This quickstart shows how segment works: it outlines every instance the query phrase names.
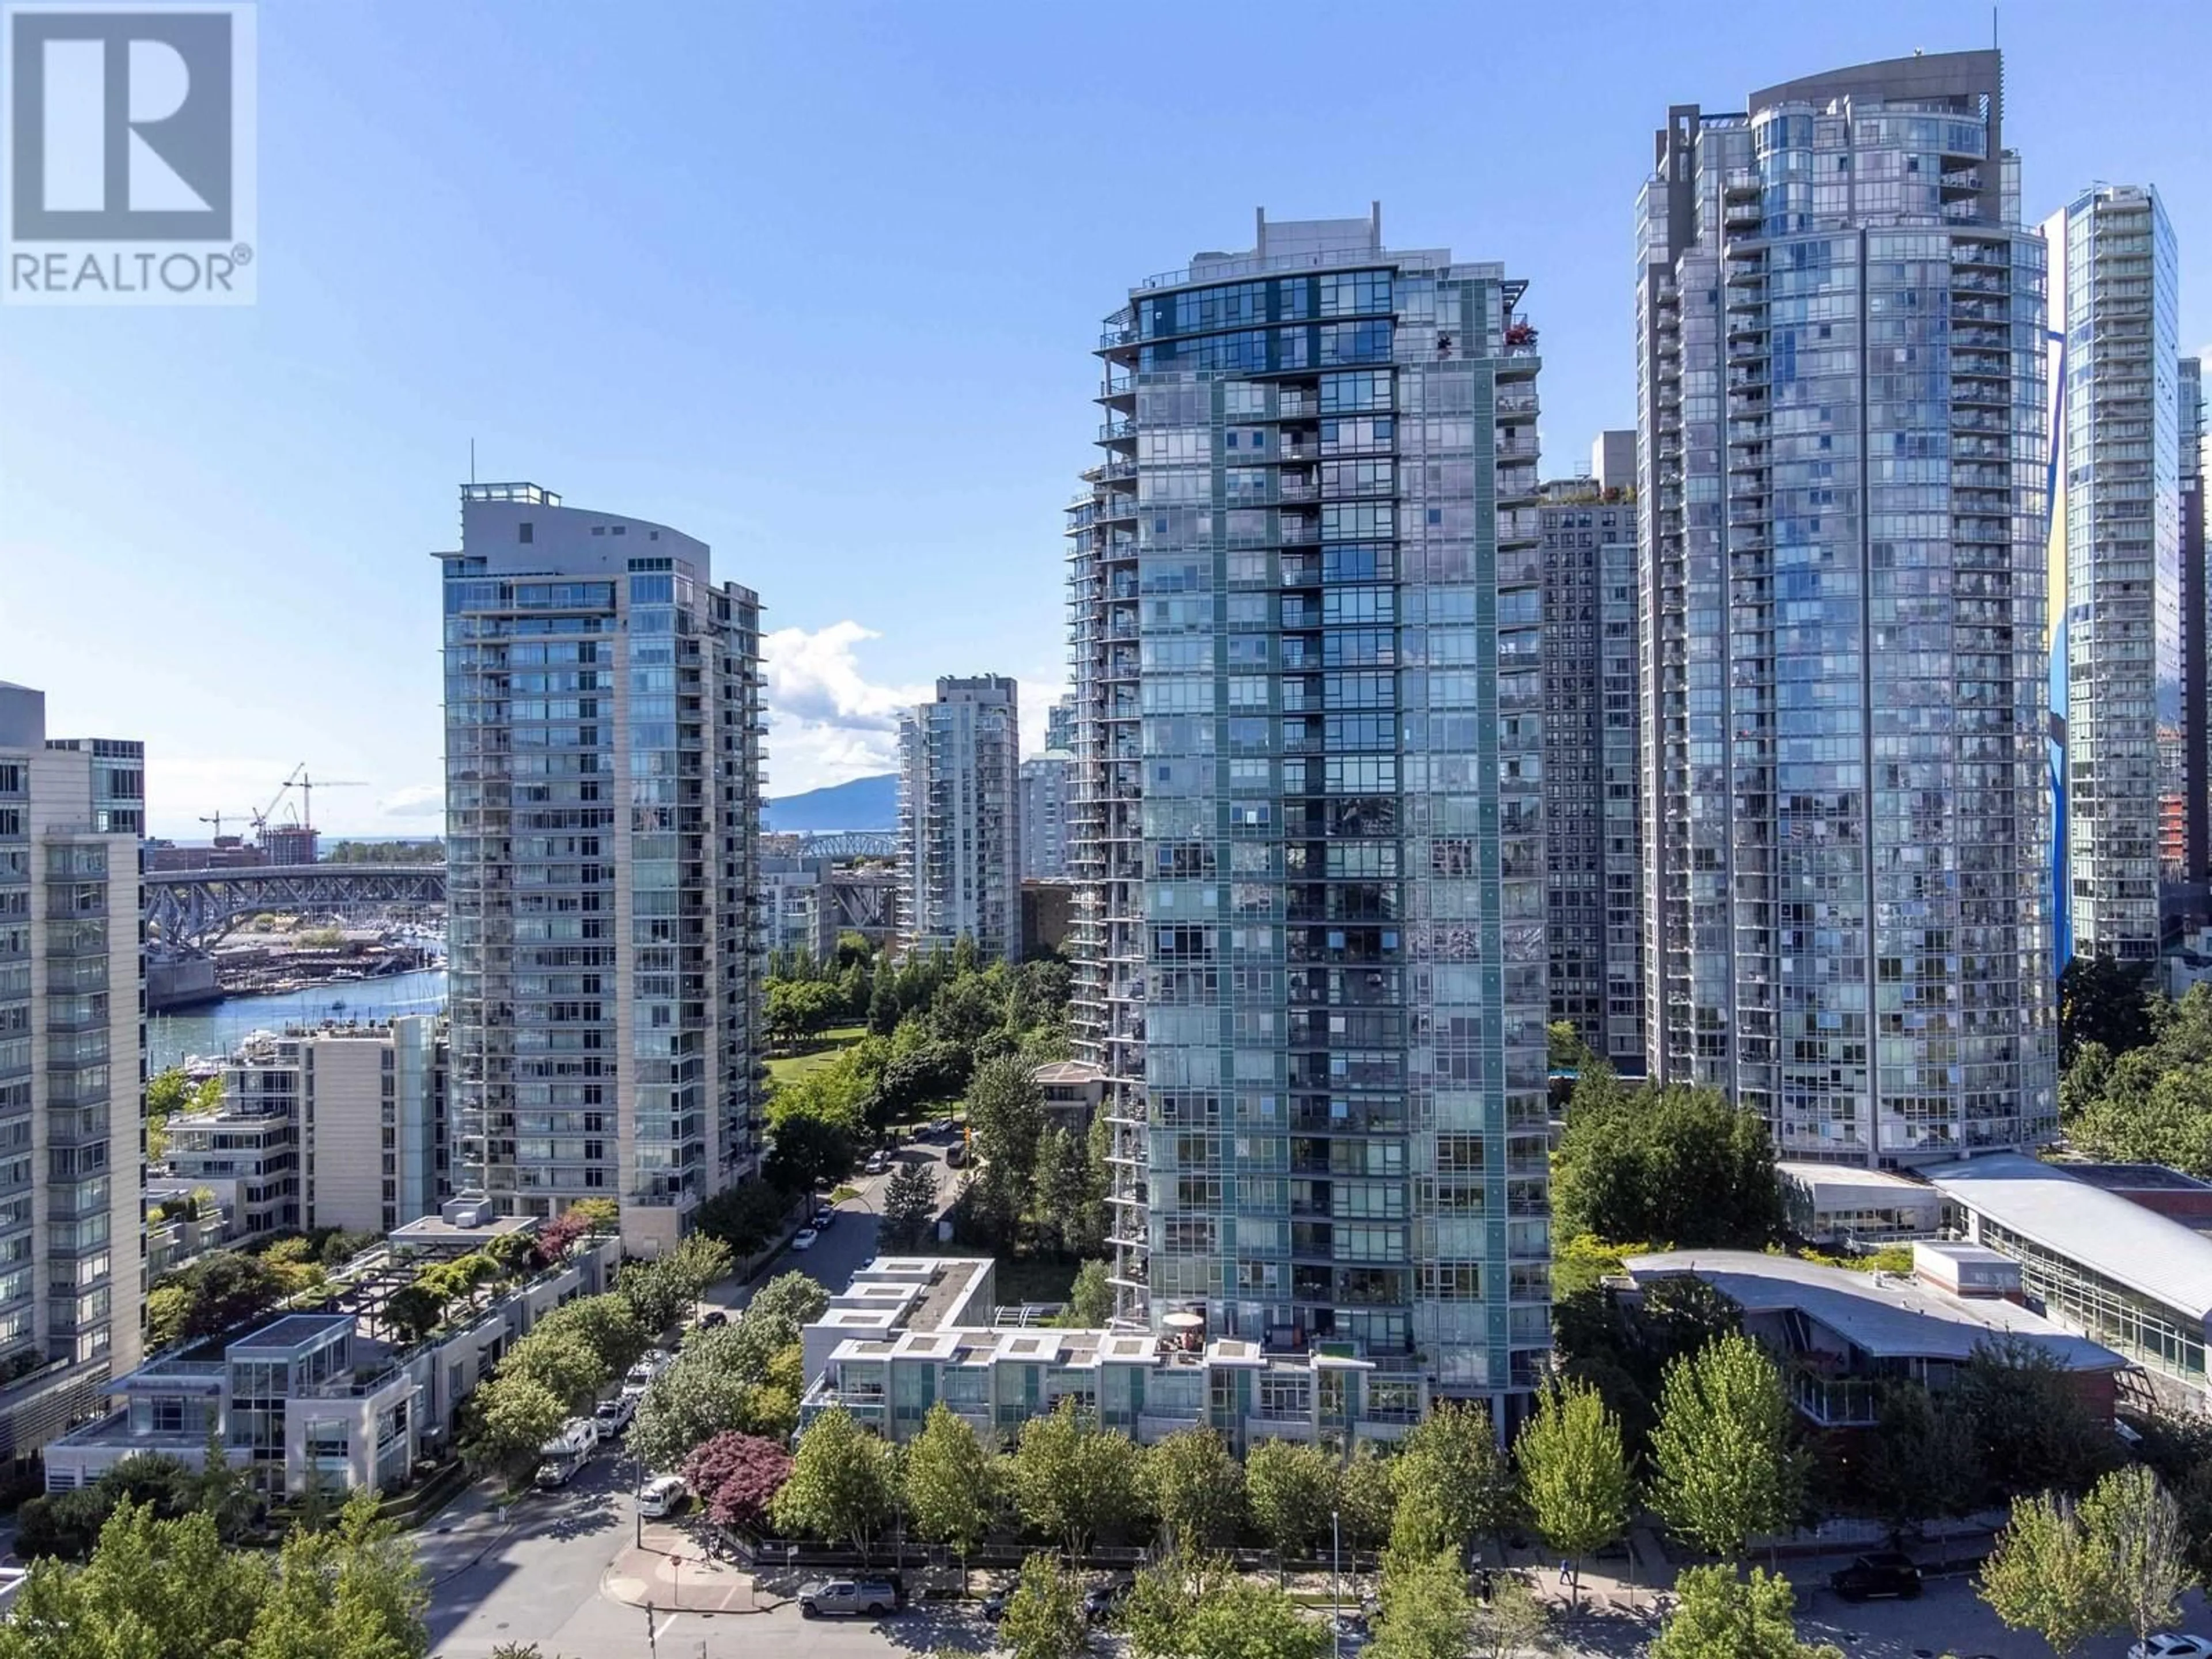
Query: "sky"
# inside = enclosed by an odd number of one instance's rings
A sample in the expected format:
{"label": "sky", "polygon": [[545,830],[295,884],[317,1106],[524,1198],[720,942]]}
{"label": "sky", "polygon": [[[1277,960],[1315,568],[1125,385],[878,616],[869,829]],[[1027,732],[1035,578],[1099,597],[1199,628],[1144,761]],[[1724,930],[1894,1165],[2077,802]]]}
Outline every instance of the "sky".
{"label": "sky", "polygon": [[[896,713],[945,672],[1018,675],[1030,746],[1065,677],[1060,511],[1094,451],[1097,328],[1137,281],[1203,250],[1249,247],[1255,206],[1279,218],[1356,216],[1380,199],[1387,243],[1505,262],[1540,329],[1547,473],[1579,472],[1599,428],[1633,424],[1632,209],[1669,104],[1740,110],[1753,88],[1868,59],[1989,44],[1988,4],[1760,5],[1699,15],[1650,3],[1213,6],[500,0],[265,0],[259,15],[259,304],[235,309],[0,308],[0,677],[45,689],[54,733],[143,738],[154,832],[204,838],[203,817],[264,806],[295,766],[356,786],[318,793],[325,833],[428,834],[441,827],[437,550],[453,545],[472,443],[477,478],[534,480],[578,504],[665,522],[712,544],[716,577],[753,586],[767,605],[772,794],[890,769]],[[2212,173],[2201,165],[2212,7],[2011,0],[1996,9],[2007,62],[2006,138],[2023,152],[2027,215],[2039,219],[2095,180],[2157,185],[2180,242],[2182,349],[2212,343],[2212,299],[2191,258],[2212,245]]]}

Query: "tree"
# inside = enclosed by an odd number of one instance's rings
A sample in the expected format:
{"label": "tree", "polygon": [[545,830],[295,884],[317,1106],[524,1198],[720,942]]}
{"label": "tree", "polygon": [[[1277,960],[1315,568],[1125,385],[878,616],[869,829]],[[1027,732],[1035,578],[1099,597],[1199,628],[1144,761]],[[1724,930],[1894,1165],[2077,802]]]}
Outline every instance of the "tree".
{"label": "tree", "polygon": [[[1542,1389],[1514,1446],[1524,1504],[1536,1527],[1552,1546],[1579,1562],[1624,1534],[1632,1513],[1632,1486],[1619,1423],[1594,1389],[1570,1382]],[[1574,1590],[1578,1604],[1578,1571]]]}
{"label": "tree", "polygon": [[1975,1510],[1984,1484],[1972,1420],[1954,1390],[1938,1399],[1919,1384],[1908,1382],[1892,1387],[1883,1400],[1875,1431],[1867,1444],[1864,1462],[1866,1491],[1876,1514],[1897,1534],[1931,1517],[1959,1517]]}
{"label": "tree", "polygon": [[1373,1548],[1381,1547],[1392,1533],[1397,1499],[1392,1459],[1379,1450],[1372,1441],[1357,1442],[1339,1474],[1337,1504],[1346,1542]]}
{"label": "tree", "polygon": [[2010,1336],[1979,1345],[1954,1382],[1953,1395],[1972,1424],[1977,1455],[1986,1480],[1985,1496],[2000,1502],[2015,1493],[2045,1490],[2079,1495],[2118,1460],[2117,1443],[2108,1425],[2099,1421],[2075,1391],[2069,1376],[2049,1352]]}
{"label": "tree", "polygon": [[1231,1576],[1217,1589],[1194,1602],[1182,1626],[1178,1652],[1188,1659],[1326,1659],[1335,1645],[1331,1626],[1308,1616],[1289,1595],[1275,1587]]}
{"label": "tree", "polygon": [[754,1528],[766,1517],[770,1502],[792,1474],[793,1459],[782,1447],[771,1440],[733,1431],[724,1431],[696,1447],[682,1464],[682,1476],[715,1525]]}
{"label": "tree", "polygon": [[628,1449],[651,1467],[674,1468],[696,1447],[719,1433],[733,1431],[773,1438],[782,1438],[795,1426],[801,1367],[798,1324],[791,1316],[793,1297],[779,1289],[781,1279],[757,1293],[755,1310],[737,1324],[696,1332],[675,1361],[650,1384],[628,1432]]}
{"label": "tree", "polygon": [[871,1034],[888,1038],[897,1026],[900,1013],[898,999],[892,975],[887,971],[878,972],[872,987],[867,1012],[866,1023]]}
{"label": "tree", "polygon": [[282,1548],[274,1589],[255,1624],[249,1659],[417,1659],[428,1651],[428,1638],[423,1614],[428,1601],[411,1547],[397,1537],[394,1527],[378,1519],[374,1492],[362,1487],[343,1506],[336,1528],[319,1533],[296,1528]]}
{"label": "tree", "polygon": [[1106,1263],[1095,1260],[1082,1262],[1073,1279],[1064,1319],[1067,1325],[1075,1328],[1094,1328],[1104,1326],[1114,1316],[1114,1292]]}
{"label": "tree", "polygon": [[383,1309],[383,1319],[399,1338],[403,1346],[411,1346],[424,1340],[434,1330],[444,1316],[445,1302],[418,1280],[399,1287],[386,1298]]}
{"label": "tree", "polygon": [[1370,1652],[1374,1659],[1463,1659],[1470,1644],[1474,1610],[1462,1556],[1457,1549],[1441,1550],[1427,1555],[1416,1555],[1394,1549],[1381,1585],[1381,1617]]}
{"label": "tree", "polygon": [[902,1482],[905,1506],[916,1534],[927,1542],[948,1546],[964,1560],[988,1531],[993,1512],[995,1487],[992,1460],[970,1424],[940,1401],[931,1407],[921,1430],[905,1448]]}
{"label": "tree", "polygon": [[1279,1568],[1289,1556],[1304,1553],[1329,1532],[1331,1511],[1336,1507],[1339,1465],[1328,1451],[1310,1443],[1285,1440],[1264,1440],[1251,1447],[1245,1460],[1246,1498],[1253,1522],[1276,1547]]}
{"label": "tree", "polygon": [[2150,1469],[2138,1465],[2115,1471],[2101,1479],[2080,1505],[2081,1521],[2102,1565],[2108,1588],[2108,1616],[2144,1644],[2151,1635],[2179,1623],[2180,1596],[2196,1583],[2179,1505]]}
{"label": "tree", "polygon": [[223,1545],[210,1516],[197,1514],[161,1520],[149,1505],[125,1503],[106,1522],[84,1566],[74,1569],[53,1559],[37,1562],[0,1631],[0,1659],[134,1659],[140,1655],[245,1653],[265,1613],[272,1579],[267,1559]]}
{"label": "tree", "polygon": [[1239,1577],[1230,1561],[1219,1556],[1177,1551],[1139,1571],[1115,1620],[1139,1659],[1182,1659],[1191,1621],[1200,1607],[1227,1593]]}
{"label": "tree", "polygon": [[771,1510],[777,1525],[787,1532],[807,1533],[832,1542],[850,1542],[866,1559],[872,1540],[892,1514],[896,1497],[890,1448],[878,1437],[859,1425],[842,1407],[830,1407],[813,1421],[800,1439],[790,1477],[775,1496]]}
{"label": "tree", "polygon": [[1066,1128],[1054,1126],[1043,1130],[1037,1141],[1034,1181],[1034,1208],[1054,1249],[1070,1250],[1079,1237],[1091,1199],[1091,1173],[1086,1146]]}
{"label": "tree", "polygon": [[1143,1451],[1140,1472],[1142,1493],[1164,1527],[1170,1543],[1180,1548],[1197,1548],[1225,1534],[1233,1537],[1241,1522],[1245,1475],[1221,1438],[1208,1428],[1200,1427],[1173,1432]]}
{"label": "tree", "polygon": [[891,1249],[912,1249],[923,1242],[938,1215],[939,1180],[933,1164],[925,1161],[902,1162],[886,1184],[882,1200],[883,1231]]}
{"label": "tree", "polygon": [[1983,1566],[1978,1587],[1980,1595],[2008,1626],[2035,1631],[2058,1656],[2069,1654],[2111,1622],[2112,1601],[2105,1565],[2069,1499],[2044,1493],[2015,1501],[2010,1520]]}
{"label": "tree", "polygon": [[643,1328],[628,1299],[612,1292],[577,1298],[558,1307],[538,1321],[529,1335],[532,1338],[551,1335],[571,1336],[584,1344],[594,1357],[602,1383],[623,1376],[635,1364],[650,1344],[649,1334]]}
{"label": "tree", "polygon": [[1637,1304],[1626,1304],[1596,1285],[1565,1293],[1554,1304],[1555,1345],[1564,1376],[1594,1385],[1622,1421],[1624,1439],[1632,1455],[1641,1458],[1657,1419],[1657,1407],[1665,1369],[1675,1360],[1700,1351],[1716,1338],[1741,1331],[1742,1310],[1733,1300],[1693,1274],[1662,1277],[1648,1284]]}
{"label": "tree", "polygon": [[802,1328],[820,1319],[829,1308],[829,1293],[817,1280],[795,1269],[778,1275],[753,1295],[747,1306],[744,1317],[748,1322],[763,1320],[777,1321],[784,1341],[796,1340]]}
{"label": "tree", "polygon": [[709,1197],[701,1205],[696,1217],[699,1231],[724,1243],[736,1258],[753,1255],[775,1238],[789,1217],[793,1198],[763,1178],[745,1178]]}
{"label": "tree", "polygon": [[771,1127],[775,1143],[765,1168],[766,1177],[783,1191],[795,1194],[809,1191],[820,1182],[842,1176],[852,1169],[854,1158],[853,1133],[847,1127],[821,1117],[792,1113],[776,1119]]}
{"label": "tree", "polygon": [[1541,1650],[1546,1644],[1548,1619],[1545,1607],[1522,1577],[1510,1572],[1494,1580],[1487,1606],[1476,1607],[1473,1620],[1473,1650],[1477,1659],[1516,1659],[1531,1649]]}
{"label": "tree", "polygon": [[1650,1442],[1655,1473],[1650,1501],[1669,1525],[1719,1556],[1732,1558],[1753,1534],[1779,1531],[1791,1524],[1797,1512],[1802,1477],[1790,1443],[1791,1409],[1776,1367],[1753,1339],[1730,1334],[1668,1367],[1662,1384],[1660,1420]]}
{"label": "tree", "polygon": [[1747,1580],[1740,1580],[1730,1566],[1709,1565],[1687,1568],[1677,1577],[1675,1602],[1650,1650],[1652,1659],[1816,1659],[1837,1654],[1834,1649],[1807,1646],[1798,1641],[1793,1620],[1794,1592],[1787,1578],[1753,1568]]}
{"label": "tree", "polygon": [[1682,1248],[1759,1247],[1779,1237],[1783,1221],[1771,1136],[1757,1113],[1735,1108],[1715,1088],[1684,1085],[1595,1092],[1577,1090],[1555,1162],[1552,1196],[1562,1237],[1587,1233],[1608,1240],[1649,1239]]}
{"label": "tree", "polygon": [[969,1084],[968,1115],[978,1152],[1008,1191],[1025,1196],[1030,1192],[1036,1170],[1040,1142],[1046,1123],[1042,1088],[1035,1080],[1031,1066],[1018,1056],[1008,1055],[979,1065]]}
{"label": "tree", "polygon": [[1514,1491],[1511,1473],[1500,1453],[1486,1409],[1445,1401],[1406,1437],[1392,1468],[1396,1501],[1391,1535],[1392,1552],[1423,1559],[1445,1551],[1460,1559],[1474,1538],[1498,1531],[1514,1518]]}
{"label": "tree", "polygon": [[226,1249],[208,1252],[170,1282],[184,1292],[181,1302],[164,1304],[173,1320],[173,1329],[155,1328],[150,1334],[155,1346],[218,1334],[272,1310],[287,1293],[284,1281],[276,1267],[258,1256]]}
{"label": "tree", "polygon": [[1032,1552],[1024,1560],[1015,1590],[1008,1601],[1000,1626],[1000,1641],[1016,1659],[1072,1659],[1086,1650],[1090,1638],[1080,1586],[1073,1573],[1062,1567],[1048,1552]]}
{"label": "tree", "polygon": [[524,1337],[501,1359],[496,1369],[497,1376],[530,1380],[544,1388],[570,1413],[589,1409],[593,1400],[608,1378],[594,1350],[574,1330],[534,1330]]}
{"label": "tree", "polygon": [[568,1413],[563,1401],[540,1382],[526,1376],[495,1376],[474,1395],[474,1430],[464,1439],[463,1454],[471,1468],[516,1477],[534,1466],[545,1443],[558,1434]]}
{"label": "tree", "polygon": [[2070,1069],[2081,1046],[2093,1042],[2115,1056],[2147,1045],[2152,1039],[2151,1020],[2146,1001],[2146,976],[2142,966],[2126,967],[2106,953],[2090,958],[2077,956],[2067,963],[2059,978],[2060,1066]]}
{"label": "tree", "polygon": [[1104,1431],[1068,1396],[1063,1396],[1051,1413],[1030,1419],[1023,1427],[1013,1460],[1013,1487],[1016,1506],[1024,1522],[1038,1532],[1060,1540],[1071,1554],[1079,1553],[1091,1536],[1121,1528],[1134,1515],[1138,1505],[1139,1453],[1126,1435]]}

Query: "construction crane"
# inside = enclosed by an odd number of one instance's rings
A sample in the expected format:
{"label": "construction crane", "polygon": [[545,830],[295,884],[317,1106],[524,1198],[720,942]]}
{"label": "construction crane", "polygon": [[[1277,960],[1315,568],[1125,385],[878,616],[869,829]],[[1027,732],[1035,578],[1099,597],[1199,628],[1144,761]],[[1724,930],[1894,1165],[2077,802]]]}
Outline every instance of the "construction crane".
{"label": "construction crane", "polygon": [[223,838],[222,824],[227,815],[234,821],[240,815],[234,813],[228,815],[219,810],[210,816],[200,816],[198,821],[214,826],[214,839],[219,843]]}
{"label": "construction crane", "polygon": [[287,793],[296,787],[301,791],[301,801],[298,821],[303,828],[313,829],[312,793],[315,787],[368,787],[366,783],[356,781],[315,780],[310,776],[307,763],[301,762],[282,784],[266,808],[260,811],[250,814],[257,838],[260,837],[283,803]]}

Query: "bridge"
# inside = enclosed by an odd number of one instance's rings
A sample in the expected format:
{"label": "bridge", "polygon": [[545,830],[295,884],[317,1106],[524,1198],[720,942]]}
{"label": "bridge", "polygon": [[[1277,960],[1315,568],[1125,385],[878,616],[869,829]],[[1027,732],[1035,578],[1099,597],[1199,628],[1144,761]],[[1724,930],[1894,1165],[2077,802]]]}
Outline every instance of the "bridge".
{"label": "bridge", "polygon": [[850,831],[830,833],[809,833],[805,835],[803,856],[810,858],[854,859],[866,858],[886,859],[896,857],[899,851],[899,836],[896,831]]}
{"label": "bridge", "polygon": [[242,918],[269,912],[320,915],[393,907],[441,907],[446,896],[446,866],[319,863],[246,868],[149,872],[143,878],[143,920],[149,932],[171,945],[202,949],[222,936]]}

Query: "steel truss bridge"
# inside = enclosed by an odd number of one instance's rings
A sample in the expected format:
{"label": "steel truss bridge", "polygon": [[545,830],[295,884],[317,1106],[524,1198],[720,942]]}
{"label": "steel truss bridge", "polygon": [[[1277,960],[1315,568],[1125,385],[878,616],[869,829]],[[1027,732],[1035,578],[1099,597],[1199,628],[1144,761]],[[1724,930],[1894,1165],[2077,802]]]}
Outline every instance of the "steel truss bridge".
{"label": "steel truss bridge", "polygon": [[143,917],[149,933],[172,945],[202,950],[230,930],[241,919],[265,912],[325,914],[386,908],[443,906],[446,896],[445,866],[320,864],[152,872],[142,878]]}
{"label": "steel truss bridge", "polygon": [[805,835],[803,856],[812,858],[850,859],[896,857],[899,850],[899,836],[896,831],[852,831]]}

